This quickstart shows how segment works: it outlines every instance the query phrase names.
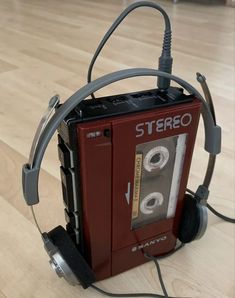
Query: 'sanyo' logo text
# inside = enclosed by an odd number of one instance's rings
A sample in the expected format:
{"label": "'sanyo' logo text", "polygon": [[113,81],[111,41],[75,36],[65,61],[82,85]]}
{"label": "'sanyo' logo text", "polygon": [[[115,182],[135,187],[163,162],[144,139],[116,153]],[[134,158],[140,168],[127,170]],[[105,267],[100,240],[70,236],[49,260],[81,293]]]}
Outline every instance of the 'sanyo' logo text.
{"label": "'sanyo' logo text", "polygon": [[162,237],[154,239],[154,240],[149,241],[142,244],[140,244],[131,248],[132,252],[135,252],[150,246],[153,245],[158,244],[158,243],[166,240],[167,238],[167,236],[162,236]]}

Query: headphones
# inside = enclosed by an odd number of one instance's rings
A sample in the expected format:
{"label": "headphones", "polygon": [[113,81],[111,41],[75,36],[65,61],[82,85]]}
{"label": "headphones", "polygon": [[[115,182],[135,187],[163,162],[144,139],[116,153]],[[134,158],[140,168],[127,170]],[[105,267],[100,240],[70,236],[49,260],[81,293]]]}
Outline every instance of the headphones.
{"label": "headphones", "polygon": [[[205,150],[209,152],[209,159],[206,177],[209,182],[212,175],[215,161],[215,156],[221,151],[221,129],[215,122],[209,105],[195,88],[185,81],[178,77],[158,70],[143,68],[134,68],[115,72],[101,77],[87,84],[75,93],[64,103],[58,107],[59,100],[57,95],[50,100],[47,112],[43,117],[36,132],[31,149],[29,161],[27,164],[23,165],[22,174],[23,191],[26,202],[31,207],[34,219],[44,242],[44,246],[50,258],[50,264],[59,277],[63,277],[72,285],[81,284],[83,288],[87,288],[95,282],[95,277],[94,273],[71,239],[65,229],[61,225],[46,233],[41,231],[38,225],[33,209],[33,205],[39,203],[38,186],[39,174],[42,160],[46,149],[49,142],[59,125],[68,114],[83,100],[93,93],[110,84],[127,78],[143,76],[152,76],[169,79],[181,85],[185,90],[194,95],[201,101],[202,105],[201,113],[203,118],[205,131]],[[209,183],[204,182],[198,189],[195,194],[188,190],[192,194],[185,194],[185,200],[179,229],[178,238],[181,242],[186,243],[201,238],[205,231],[207,226],[207,212],[206,203],[209,193],[208,187]],[[204,77],[198,74],[198,80],[204,87],[206,83]],[[51,116],[54,109],[55,113]]]}
{"label": "headphones", "polygon": [[[132,4],[122,12],[107,32],[98,47],[88,69],[88,84],[83,87],[72,95],[65,103],[59,105],[59,97],[55,96],[50,100],[47,111],[43,116],[38,127],[32,144],[28,163],[22,166],[22,180],[24,197],[26,202],[31,208],[35,223],[42,237],[45,249],[50,258],[50,264],[59,277],[64,277],[69,284],[74,285],[80,284],[84,289],[92,285],[96,281],[94,273],[85,259],[81,254],[65,229],[61,225],[48,232],[42,232],[39,226],[34,212],[33,205],[39,203],[38,186],[39,175],[41,164],[44,154],[49,142],[60,124],[69,113],[83,100],[90,96],[94,99],[94,92],[113,83],[124,79],[143,76],[151,76],[158,77],[158,88],[166,90],[169,86],[171,80],[177,83],[192,95],[196,96],[201,101],[202,107],[201,112],[204,124],[205,136],[205,149],[209,154],[209,159],[204,182],[200,185],[195,193],[187,189],[178,234],[178,239],[183,243],[187,243],[202,237],[207,227],[207,200],[209,193],[208,189],[215,165],[216,155],[220,153],[221,147],[221,129],[216,123],[213,105],[205,78],[201,75],[197,73],[197,78],[201,85],[204,93],[205,100],[201,95],[194,87],[182,79],[171,74],[172,63],[171,50],[171,27],[169,18],[165,11],[158,5],[152,2],[140,1]],[[144,68],[137,68],[118,71],[101,77],[91,82],[91,76],[92,68],[98,55],[106,42],[117,27],[128,14],[133,10],[142,6],[147,6],[158,10],[164,18],[165,24],[162,55],[159,59],[159,70]]]}

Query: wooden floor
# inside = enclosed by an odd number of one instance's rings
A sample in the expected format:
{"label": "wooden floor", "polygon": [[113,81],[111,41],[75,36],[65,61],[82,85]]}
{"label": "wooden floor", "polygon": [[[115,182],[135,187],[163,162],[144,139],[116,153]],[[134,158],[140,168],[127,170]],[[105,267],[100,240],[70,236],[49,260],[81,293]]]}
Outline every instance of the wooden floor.
{"label": "wooden floor", "polygon": [[[40,117],[46,106],[49,98],[58,92],[64,100],[79,88],[85,84],[88,64],[100,39],[117,15],[132,1],[125,0],[66,0],[49,0],[45,1],[29,0],[0,0],[0,7],[0,193],[0,297],[16,298],[43,297],[101,297],[90,289],[84,291],[80,288],[69,286],[64,280],[58,279],[47,263],[48,258],[42,247],[42,242],[32,221],[32,217],[22,198],[21,183],[21,167],[27,160],[33,136]],[[198,70],[206,75],[216,106],[218,122],[223,127],[223,151],[218,160],[211,188],[210,203],[219,210],[227,215],[234,216],[235,204],[235,142],[234,134],[235,122],[234,74],[235,40],[234,30],[235,10],[229,7],[198,5],[181,0],[176,6],[170,1],[158,1],[168,12],[172,20],[173,35],[174,73],[184,78],[199,88],[194,75]],[[202,240],[192,243],[171,257],[160,262],[165,282],[170,296],[193,297],[235,297],[235,228],[232,224],[226,223],[210,214],[208,231]],[[160,51],[163,25],[161,16],[156,12],[149,9],[139,9],[129,17],[113,36],[99,58],[94,73],[94,78],[115,70],[132,67],[156,67]],[[47,151],[41,178],[41,190],[42,204],[37,207],[36,211],[43,230],[48,230],[60,223],[64,223],[55,138]],[[98,284],[105,289],[116,293],[125,292],[161,292],[154,264],[151,262]],[[190,178],[190,187],[195,188],[201,181],[207,157],[202,148],[203,140],[202,124],[199,131]],[[106,94],[149,88],[155,85],[154,79],[133,79],[113,85],[99,93]]]}

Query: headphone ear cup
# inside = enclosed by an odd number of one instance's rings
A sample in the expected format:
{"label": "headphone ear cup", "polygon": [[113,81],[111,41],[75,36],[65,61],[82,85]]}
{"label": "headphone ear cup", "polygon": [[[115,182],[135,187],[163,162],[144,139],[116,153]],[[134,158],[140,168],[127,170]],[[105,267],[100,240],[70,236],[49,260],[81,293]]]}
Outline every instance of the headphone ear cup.
{"label": "headphone ear cup", "polygon": [[183,243],[188,243],[194,240],[197,236],[200,229],[201,224],[201,214],[199,205],[194,197],[189,194],[186,194],[185,196],[183,209],[179,228],[178,239]]}
{"label": "headphone ear cup", "polygon": [[[48,237],[57,248],[60,255],[65,262],[64,269],[63,266],[63,261],[61,267],[60,265],[60,270],[62,270],[62,276],[66,275],[66,271],[67,265],[69,268],[83,287],[86,288],[96,281],[94,273],[83,257],[80,253],[75,245],[66,231],[62,226],[58,226],[52,230],[48,233]],[[69,280],[69,276],[67,276],[67,281]]]}

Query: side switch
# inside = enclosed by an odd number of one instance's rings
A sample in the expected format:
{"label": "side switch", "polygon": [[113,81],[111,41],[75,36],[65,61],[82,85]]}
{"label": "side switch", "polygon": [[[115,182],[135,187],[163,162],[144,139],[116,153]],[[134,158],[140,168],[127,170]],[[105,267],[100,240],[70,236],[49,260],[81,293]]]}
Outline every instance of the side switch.
{"label": "side switch", "polygon": [[60,167],[61,178],[62,186],[63,197],[64,203],[67,208],[68,212],[72,212],[75,211],[74,200],[75,202],[76,197],[74,197],[74,178],[73,174],[70,169],[66,169],[62,167]]}
{"label": "side switch", "polygon": [[58,145],[58,153],[59,159],[61,163],[62,166],[67,169],[69,168],[73,168],[74,166],[73,158],[73,154],[72,150],[71,150],[64,144],[62,143]]}
{"label": "side switch", "polygon": [[65,208],[64,211],[66,223],[70,223],[70,226],[74,229],[80,230],[79,229],[79,216],[78,212],[68,212],[67,208],[66,210]]}

